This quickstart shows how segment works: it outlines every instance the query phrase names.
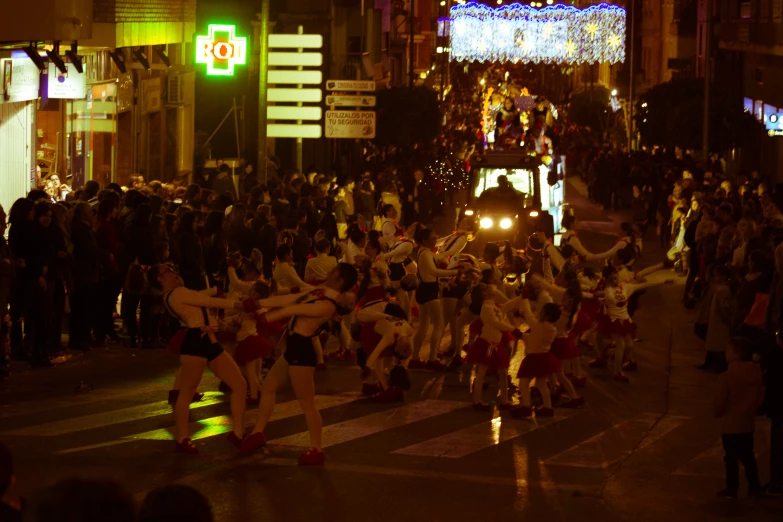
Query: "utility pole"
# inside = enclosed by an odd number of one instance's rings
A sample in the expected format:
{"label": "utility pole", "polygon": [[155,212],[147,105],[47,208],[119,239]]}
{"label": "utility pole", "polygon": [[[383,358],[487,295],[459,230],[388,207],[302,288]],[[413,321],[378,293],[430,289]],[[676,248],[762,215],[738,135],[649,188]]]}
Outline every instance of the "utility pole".
{"label": "utility pole", "polygon": [[702,146],[705,162],[709,159],[710,131],[711,80],[712,78],[712,37],[713,21],[712,0],[705,0],[706,17],[705,30],[704,73],[704,100],[703,115]]}
{"label": "utility pole", "polygon": [[270,8],[270,4],[269,0],[262,0],[261,9],[261,16],[259,32],[259,82],[258,105],[258,166],[259,172],[263,172],[264,184],[268,183],[267,174],[267,98],[268,84],[267,80],[268,62],[268,36]]}
{"label": "utility pole", "polygon": [[634,119],[634,97],[635,93],[634,89],[635,85],[634,57],[635,53],[635,8],[636,0],[631,0],[631,24],[630,47],[630,68],[629,91],[629,98],[628,109],[629,113],[628,122],[628,153],[632,151],[635,124]]}
{"label": "utility pole", "polygon": [[414,65],[414,30],[415,22],[414,18],[415,4],[415,0],[410,0],[410,6],[408,15],[409,27],[409,88],[413,89],[415,84]]}

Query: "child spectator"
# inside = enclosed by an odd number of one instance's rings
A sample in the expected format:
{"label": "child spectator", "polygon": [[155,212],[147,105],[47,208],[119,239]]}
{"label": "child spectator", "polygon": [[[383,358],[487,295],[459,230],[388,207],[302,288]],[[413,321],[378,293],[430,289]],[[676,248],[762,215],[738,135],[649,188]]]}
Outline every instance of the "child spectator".
{"label": "child spectator", "polygon": [[756,412],[763,402],[764,390],[762,374],[759,365],[753,362],[752,342],[748,339],[736,337],[731,339],[726,352],[728,370],[720,376],[718,388],[713,401],[713,415],[720,420],[723,446],[725,454],[724,460],[726,469],[726,488],[718,493],[721,498],[736,499],[739,487],[739,463],[742,462],[748,484],[748,498],[754,498],[762,495],[754,449],[754,432]]}
{"label": "child spectator", "polygon": [[324,238],[316,242],[315,246],[317,255],[307,261],[304,275],[304,279],[309,285],[318,286],[324,283],[328,274],[333,268],[337,266],[337,259],[329,254],[332,245],[328,239]]}

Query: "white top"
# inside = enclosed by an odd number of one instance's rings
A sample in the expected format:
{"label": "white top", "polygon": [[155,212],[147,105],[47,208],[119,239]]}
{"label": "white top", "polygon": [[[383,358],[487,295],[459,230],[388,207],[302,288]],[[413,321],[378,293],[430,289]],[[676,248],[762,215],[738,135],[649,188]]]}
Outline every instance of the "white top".
{"label": "white top", "polygon": [[357,246],[350,239],[344,243],[342,250],[343,254],[341,261],[342,262],[353,264],[355,263],[355,258],[360,255],[364,255],[362,249]]}
{"label": "white top", "polygon": [[627,309],[627,301],[630,296],[636,292],[646,288],[663,284],[664,281],[639,284],[621,283],[615,287],[607,286],[604,290],[604,304],[608,315],[612,321],[619,320],[630,320],[630,316]]}
{"label": "white top", "polygon": [[501,320],[501,308],[492,300],[484,302],[481,310],[480,317],[483,323],[482,331],[480,337],[492,344],[499,343],[502,337],[502,332],[510,332],[516,329],[515,327]]}
{"label": "white top", "polygon": [[318,253],[316,257],[309,259],[306,265],[304,276],[306,281],[325,281],[328,275],[338,264],[337,259],[333,256],[328,255],[328,253]]}
{"label": "white top", "polygon": [[575,231],[571,230],[567,230],[561,237],[561,247],[565,245],[571,245],[579,255],[580,255],[586,258],[591,254],[587,250],[583,245],[577,235]]}
{"label": "white top", "polygon": [[388,218],[384,218],[381,226],[381,230],[382,236],[384,240],[387,244],[392,244],[397,233],[397,226],[394,221]]}
{"label": "white top", "polygon": [[437,264],[443,257],[435,254],[428,249],[422,247],[417,256],[418,273],[419,277],[423,283],[437,282],[438,277],[447,277],[456,275],[460,272],[455,269],[441,269],[437,268]]}
{"label": "white top", "polygon": [[[189,328],[200,328],[206,326],[204,315],[202,308],[232,309],[237,301],[226,299],[210,297],[201,292],[189,289],[185,287],[179,287],[164,296],[164,302],[169,310],[173,313],[180,322],[181,326]],[[217,319],[211,315],[207,313],[207,317],[209,322],[209,326],[218,326]]]}
{"label": "white top", "polygon": [[438,252],[440,256],[451,257],[460,254],[466,246],[468,242],[468,233],[462,230],[458,230],[449,236],[448,235],[439,247]]}
{"label": "white top", "polygon": [[291,317],[289,324],[289,332],[297,333],[306,337],[312,337],[326,321],[334,315],[336,308],[335,304],[324,297],[336,301],[341,294],[330,288],[319,288],[311,291],[297,294],[284,295],[263,299],[258,302],[259,306],[266,308],[285,308],[286,315]]}
{"label": "white top", "polygon": [[295,269],[288,262],[278,262],[278,263],[273,272],[273,277],[277,284],[278,288],[278,293],[282,294],[290,292],[291,288],[297,287],[302,290],[306,290],[312,288],[311,286],[306,284],[298,275]]}
{"label": "white top", "polygon": [[413,252],[414,244],[410,240],[402,239],[395,244],[389,251],[381,255],[384,261],[396,263],[402,263]]}

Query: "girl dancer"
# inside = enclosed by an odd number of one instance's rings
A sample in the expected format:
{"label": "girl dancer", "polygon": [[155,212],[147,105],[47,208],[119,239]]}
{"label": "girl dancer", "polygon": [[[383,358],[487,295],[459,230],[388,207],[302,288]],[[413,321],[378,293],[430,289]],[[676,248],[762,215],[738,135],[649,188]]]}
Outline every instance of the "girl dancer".
{"label": "girl dancer", "polygon": [[497,374],[500,394],[498,409],[503,410],[510,409],[508,394],[508,379],[504,376],[508,374],[510,343],[514,337],[521,338],[521,333],[511,325],[502,321],[500,307],[493,299],[494,292],[490,285],[480,284],[472,290],[472,303],[481,303],[480,317],[482,322],[481,334],[468,348],[465,362],[476,365],[476,375],[473,384],[473,409],[479,411],[492,411],[492,406],[482,402],[482,395],[484,379],[488,370]]}
{"label": "girl dancer", "polygon": [[328,255],[332,246],[330,240],[323,238],[316,242],[315,247],[317,254],[316,256],[308,260],[305,268],[304,279],[308,285],[315,286],[319,286],[325,282],[328,274],[337,264],[337,259],[333,256]]}
{"label": "girl dancer", "polygon": [[606,260],[611,258],[619,252],[627,249],[635,255],[631,256],[635,259],[638,246],[635,231],[633,225],[627,221],[620,224],[620,235],[615,245],[608,251],[598,254],[590,254],[586,256],[586,261]]}
{"label": "girl dancer", "polygon": [[385,298],[386,294],[386,288],[389,284],[388,275],[388,266],[382,259],[380,255],[381,246],[377,239],[370,239],[366,241],[365,250],[366,259],[362,262],[362,279],[360,286],[359,295],[363,295],[362,303],[380,300]]}
{"label": "girl dancer", "polygon": [[[559,386],[554,389],[565,388],[569,396],[569,401],[561,405],[565,407],[576,407],[584,405],[584,398],[578,395],[573,386],[584,387],[586,382],[581,366],[581,354],[575,345],[571,336],[571,331],[574,321],[579,309],[582,296],[581,288],[577,280],[571,280],[566,289],[553,285],[548,284],[542,277],[534,274],[534,278],[545,287],[560,305],[562,314],[555,324],[557,335],[551,346],[550,352],[556,356],[561,363],[561,371],[553,375]],[[570,376],[570,381],[566,371]]]}
{"label": "girl dancer", "polygon": [[[402,362],[409,357],[412,351],[411,345],[413,334],[413,330],[400,306],[396,302],[379,301],[373,305],[368,305],[357,314],[357,319],[363,323],[360,336],[362,346],[367,353],[367,368],[371,369],[377,382],[374,387],[373,400],[380,402],[392,402],[404,400],[404,391],[390,382],[386,372],[393,369],[395,359]],[[363,395],[374,386],[363,386]]]}
{"label": "girl dancer", "polygon": [[356,285],[358,275],[355,267],[341,262],[329,274],[322,288],[303,294],[274,297],[257,301],[258,307],[266,308],[283,307],[265,314],[261,320],[274,321],[291,317],[286,334],[284,356],[279,358],[267,374],[262,387],[262,393],[257,422],[251,434],[243,440],[239,448],[241,454],[249,454],[265,444],[264,430],[274,410],[276,391],[289,378],[304,413],[310,434],[312,447],[300,455],[299,463],[303,465],[322,465],[325,459],[321,444],[322,419],[316,407],[313,375],[317,361],[313,340],[317,337],[331,317],[338,311],[337,299]]}
{"label": "girl dancer", "polygon": [[234,431],[228,437],[232,444],[237,445],[243,436],[246,393],[247,384],[234,360],[227,354],[216,340],[217,320],[207,312],[207,308],[242,309],[242,302],[208,297],[201,293],[184,287],[183,280],[170,265],[154,265],[148,270],[147,277],[149,284],[163,293],[164,303],[170,314],[180,322],[181,328],[171,341],[179,345],[181,381],[180,392],[174,407],[176,427],[176,452],[197,454],[198,450],[188,436],[189,405],[207,367],[231,388],[231,408]]}
{"label": "girl dancer", "polygon": [[604,292],[604,301],[606,313],[599,322],[599,332],[606,337],[610,337],[615,341],[614,364],[614,380],[620,382],[628,382],[629,378],[622,373],[623,368],[624,356],[627,356],[629,362],[636,366],[633,354],[633,336],[635,327],[627,310],[628,298],[640,290],[666,283],[673,283],[673,279],[656,283],[630,284],[624,284],[620,282],[618,273],[614,267],[608,266],[603,269],[603,275],[606,285]]}
{"label": "girl dancer", "polygon": [[530,383],[534,379],[543,401],[543,407],[535,409],[536,417],[554,417],[554,412],[548,385],[548,376],[558,374],[561,370],[560,361],[550,352],[550,348],[557,335],[557,330],[555,325],[562,315],[559,307],[553,303],[548,303],[543,306],[538,317],[534,315],[531,309],[529,300],[524,299],[520,308],[530,330],[526,336],[526,354],[518,370],[520,401],[520,406],[512,409],[512,416],[519,417],[529,417],[534,411],[531,405]]}
{"label": "girl dancer", "polygon": [[[387,241],[387,245],[390,245],[388,252],[382,255],[382,260],[388,263],[390,284],[392,288],[399,289],[397,296],[404,311],[410,318],[410,299],[407,291],[401,288],[401,282],[406,273],[405,267],[412,262],[409,257],[413,250],[415,245],[411,240],[401,237],[392,236]],[[410,230],[415,230],[419,224],[413,224]]]}
{"label": "girl dancer", "polygon": [[383,242],[387,245],[391,245],[395,243],[395,240],[403,235],[402,230],[398,226],[396,221],[398,217],[398,213],[395,207],[391,204],[386,204],[381,207],[380,214],[382,217],[381,231]]}
{"label": "girl dancer", "polygon": [[[422,228],[417,232],[416,241],[421,246],[417,256],[419,285],[415,295],[420,311],[420,322],[414,338],[414,352],[409,367],[414,368],[426,367],[427,369],[439,371],[446,369],[445,365],[437,360],[444,327],[443,309],[439,297],[439,287],[438,278],[458,275],[459,271],[455,269],[450,270],[437,269],[438,258],[434,252],[437,238],[435,232],[427,228]],[[431,337],[429,358],[425,364],[420,361],[420,350],[430,325],[431,323],[433,328]]]}

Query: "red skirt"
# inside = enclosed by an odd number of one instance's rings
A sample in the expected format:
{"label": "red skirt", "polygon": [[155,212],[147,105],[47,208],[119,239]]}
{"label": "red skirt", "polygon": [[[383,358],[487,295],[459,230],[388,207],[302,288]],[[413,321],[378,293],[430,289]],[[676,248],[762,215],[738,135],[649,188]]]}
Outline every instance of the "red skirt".
{"label": "red skirt", "polygon": [[[362,324],[360,334],[360,343],[365,352],[368,357],[373,353],[378,344],[383,337],[374,330],[376,322],[371,322]],[[384,350],[380,355],[382,357],[390,357],[394,355],[394,345],[391,345]]]}
{"label": "red skirt", "polygon": [[517,376],[520,378],[542,378],[550,375],[559,373],[561,369],[561,365],[560,361],[555,355],[549,352],[543,353],[535,353],[526,355],[521,364]]}
{"label": "red skirt", "polygon": [[262,321],[258,320],[256,324],[256,328],[258,333],[262,338],[268,339],[271,337],[279,336],[283,334],[285,330],[285,324],[279,321],[267,322]]}
{"label": "red skirt", "polygon": [[572,331],[574,335],[579,336],[588,331],[594,326],[601,310],[601,303],[596,299],[582,299],[580,308],[573,326]]}
{"label": "red skirt", "polygon": [[368,288],[362,300],[358,304],[358,308],[360,309],[368,303],[375,301],[384,300],[386,296],[386,291],[385,287],[381,286],[373,286]]}
{"label": "red skirt", "polygon": [[188,328],[179,328],[170,339],[167,345],[167,349],[176,355],[180,355],[181,351],[181,346],[188,331]]}
{"label": "red skirt", "polygon": [[476,319],[470,323],[469,328],[469,334],[476,336],[480,336],[483,330],[483,321],[480,319]]}
{"label": "red skirt", "polygon": [[236,362],[239,366],[243,366],[247,363],[261,358],[265,358],[271,355],[274,351],[274,347],[262,337],[258,335],[253,335],[239,341],[236,347],[235,358]]}
{"label": "red skirt", "polygon": [[490,344],[486,339],[479,337],[468,347],[466,356],[464,362],[476,365],[480,364],[487,366],[490,370],[503,369],[508,369],[510,363],[509,354],[509,347],[511,336],[504,333],[503,337],[499,343],[495,344]]}
{"label": "red skirt", "polygon": [[571,337],[558,337],[553,342],[549,351],[561,361],[578,358],[582,355],[576,346]]}
{"label": "red skirt", "polygon": [[599,321],[598,326],[598,332],[607,337],[614,337],[635,336],[636,325],[630,320],[611,320],[608,315],[603,315]]}

